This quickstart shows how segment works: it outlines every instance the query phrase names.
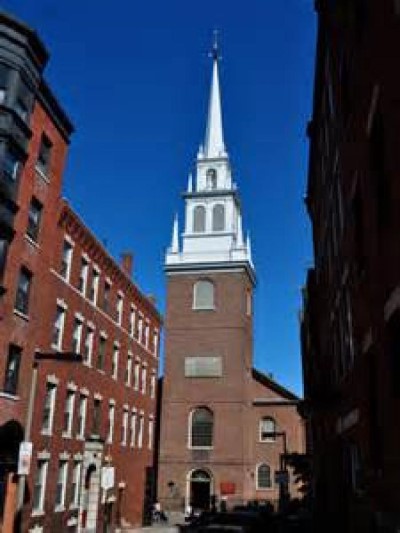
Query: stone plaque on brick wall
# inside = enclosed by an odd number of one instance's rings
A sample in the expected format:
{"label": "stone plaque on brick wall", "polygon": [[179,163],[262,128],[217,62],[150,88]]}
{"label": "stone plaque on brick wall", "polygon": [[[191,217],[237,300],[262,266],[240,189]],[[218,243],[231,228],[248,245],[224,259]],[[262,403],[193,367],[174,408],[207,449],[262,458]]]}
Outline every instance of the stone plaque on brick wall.
{"label": "stone plaque on brick wall", "polygon": [[222,377],[222,361],[221,357],[213,356],[199,356],[195,357],[185,357],[185,377],[205,377]]}

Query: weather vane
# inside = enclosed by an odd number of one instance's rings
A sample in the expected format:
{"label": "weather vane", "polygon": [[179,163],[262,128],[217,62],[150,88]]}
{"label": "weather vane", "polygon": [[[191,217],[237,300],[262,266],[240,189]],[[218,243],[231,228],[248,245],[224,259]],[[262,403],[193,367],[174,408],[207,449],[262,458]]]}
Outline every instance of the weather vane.
{"label": "weather vane", "polygon": [[219,31],[216,29],[214,29],[213,34],[213,41],[212,50],[209,54],[209,57],[211,57],[215,60],[221,60],[222,57],[219,53],[218,40]]}

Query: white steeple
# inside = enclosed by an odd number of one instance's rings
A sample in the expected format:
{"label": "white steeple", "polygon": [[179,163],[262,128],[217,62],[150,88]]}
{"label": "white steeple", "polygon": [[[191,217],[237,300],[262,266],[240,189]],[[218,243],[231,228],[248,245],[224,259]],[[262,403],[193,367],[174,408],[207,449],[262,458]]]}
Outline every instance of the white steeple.
{"label": "white steeple", "polygon": [[188,179],[187,191],[183,195],[185,202],[185,222],[182,237],[182,249],[179,251],[178,228],[178,221],[175,217],[173,231],[172,244],[166,255],[166,270],[186,268],[246,268],[254,279],[254,269],[251,258],[250,240],[244,241],[241,208],[237,189],[233,182],[229,158],[225,148],[222,121],[221,99],[218,68],[219,58],[218,45],[215,37],[211,55],[213,63],[210,96],[204,145],[201,145],[196,159],[194,176]]}
{"label": "white steeple", "polygon": [[221,102],[218,67],[219,59],[219,55],[217,37],[217,33],[214,31],[214,41],[212,51],[210,55],[213,59],[213,65],[211,86],[205,139],[203,151],[203,156],[207,158],[217,158],[225,155],[225,147],[223,137]]}

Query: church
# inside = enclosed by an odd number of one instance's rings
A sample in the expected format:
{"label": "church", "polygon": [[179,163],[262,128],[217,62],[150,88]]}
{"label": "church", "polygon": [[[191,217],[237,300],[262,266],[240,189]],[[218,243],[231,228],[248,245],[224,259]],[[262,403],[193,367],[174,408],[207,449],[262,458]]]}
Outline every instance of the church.
{"label": "church", "polygon": [[213,46],[211,87],[204,143],[200,146],[195,163],[195,174],[189,177],[187,190],[183,195],[185,206],[184,230],[180,234],[178,217],[174,221],[171,244],[166,253],[165,266],[167,290],[165,324],[165,362],[162,389],[158,475],[158,498],[165,510],[183,510],[190,505],[193,509],[204,510],[223,499],[228,507],[256,500],[277,505],[279,494],[279,482],[288,474],[286,489],[294,496],[297,490],[290,472],[285,475],[285,453],[304,451],[304,434],[302,422],[297,410],[299,398],[269,377],[253,367],[253,295],[256,279],[249,237],[244,237],[241,206],[238,189],[232,175],[229,156],[224,141],[219,74],[219,55],[216,41]]}

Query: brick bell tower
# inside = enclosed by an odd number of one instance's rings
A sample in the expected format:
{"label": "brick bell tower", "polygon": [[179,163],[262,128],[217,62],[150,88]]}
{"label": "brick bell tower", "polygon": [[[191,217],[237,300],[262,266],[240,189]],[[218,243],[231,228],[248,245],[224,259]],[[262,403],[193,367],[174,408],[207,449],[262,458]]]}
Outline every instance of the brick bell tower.
{"label": "brick bell tower", "polygon": [[185,203],[185,222],[183,234],[179,238],[178,219],[174,220],[172,242],[165,259],[165,269],[167,280],[167,303],[165,323],[165,360],[162,401],[158,491],[160,501],[167,510],[182,509],[189,505],[198,509],[207,509],[214,500],[229,494],[230,502],[239,502],[246,498],[246,469],[250,452],[246,430],[250,395],[252,363],[252,296],[255,279],[249,237],[243,238],[241,207],[237,188],[232,178],[230,162],[224,143],[219,80],[219,54],[216,40],[212,49],[212,77],[205,140],[196,157],[194,180],[190,174],[187,190],[183,195]]}

